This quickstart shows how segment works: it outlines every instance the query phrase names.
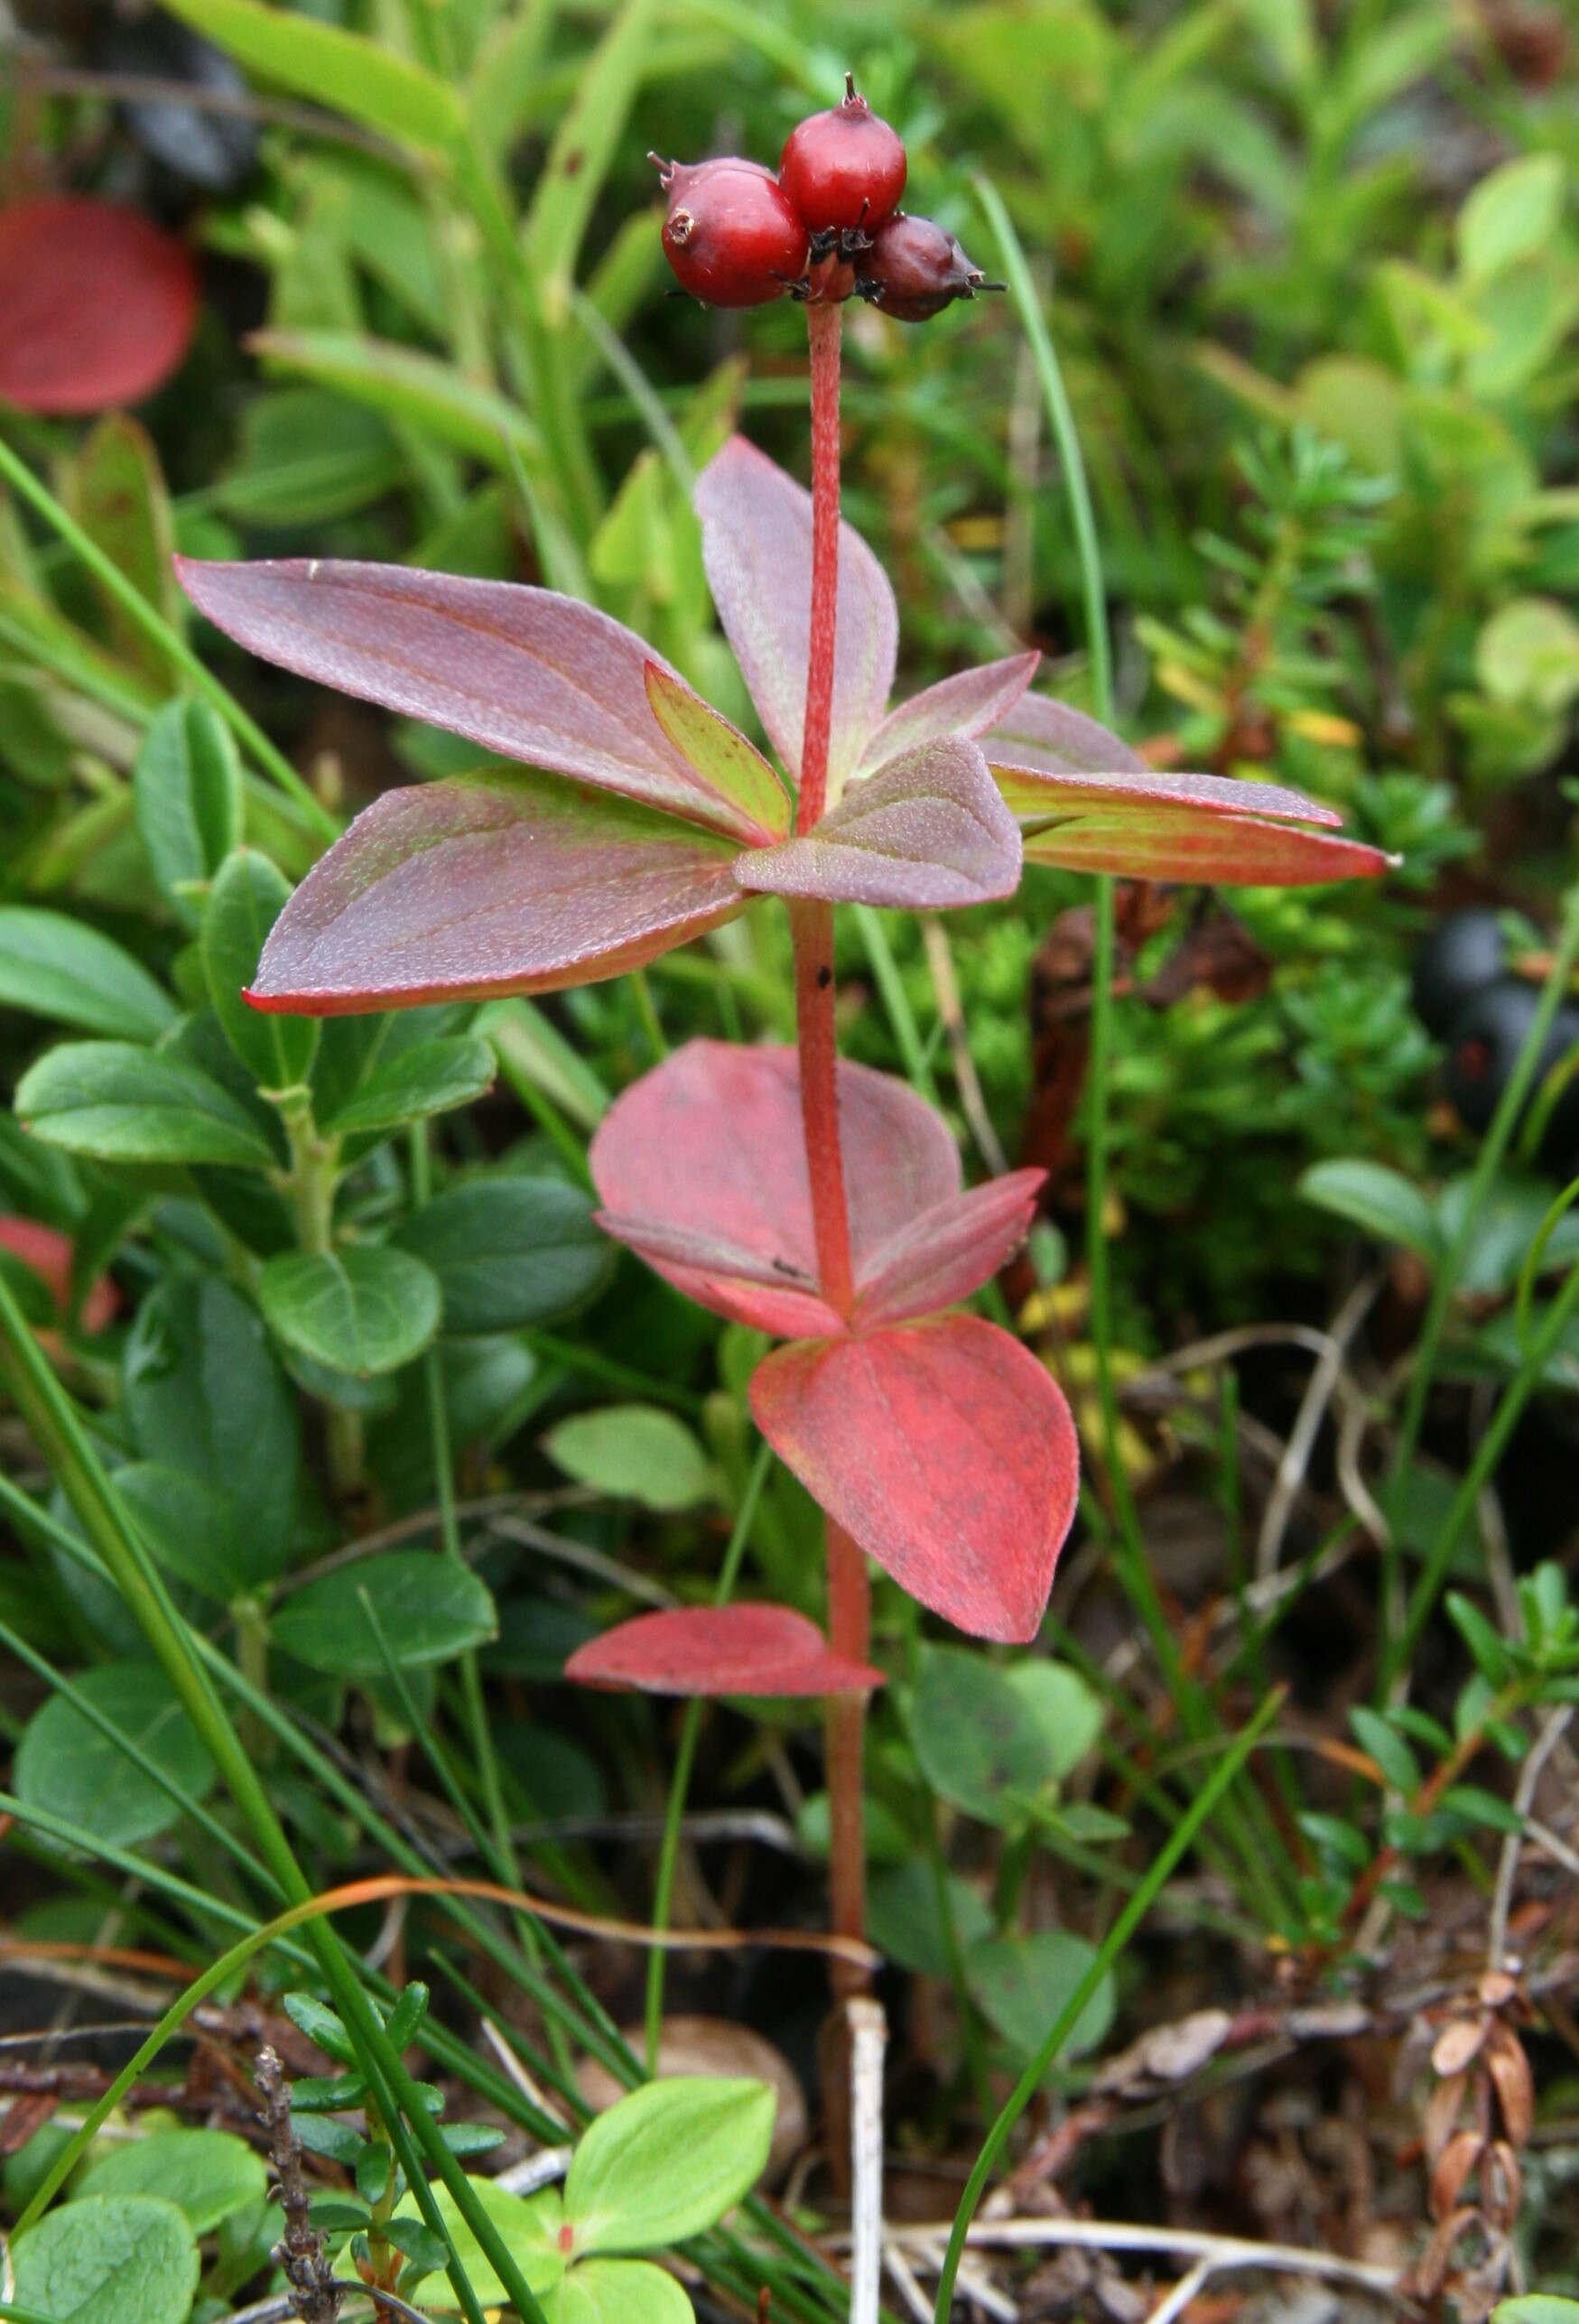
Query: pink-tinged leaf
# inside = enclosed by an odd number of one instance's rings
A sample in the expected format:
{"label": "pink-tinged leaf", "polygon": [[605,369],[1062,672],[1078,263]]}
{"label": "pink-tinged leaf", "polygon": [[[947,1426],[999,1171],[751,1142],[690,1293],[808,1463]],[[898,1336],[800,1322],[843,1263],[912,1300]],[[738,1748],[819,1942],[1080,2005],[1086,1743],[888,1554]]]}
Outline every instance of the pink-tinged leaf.
{"label": "pink-tinged leaf", "polygon": [[1019,882],[1022,859],[1020,833],[976,744],[956,739],[932,742],[892,760],[878,774],[852,781],[811,833],[740,857],[736,872],[743,887],[786,895],[902,908],[932,909],[972,905],[1011,894]]}
{"label": "pink-tinged leaf", "polygon": [[794,804],[788,788],[771,765],[743,735],[675,674],[650,659],[644,676],[653,716],[666,738],[711,788],[733,801],[755,826],[764,844],[786,834],[793,826]]}
{"label": "pink-tinged leaf", "polygon": [[867,1260],[859,1278],[854,1328],[862,1332],[933,1313],[963,1299],[1000,1270],[1028,1232],[1045,1172],[1034,1168],[1011,1172],[918,1214]]}
{"label": "pink-tinged leaf", "polygon": [[868,742],[858,770],[862,775],[875,773],[899,754],[949,737],[974,739],[994,729],[1008,716],[1030,683],[1042,656],[1033,651],[959,673],[923,691],[888,714]]}
{"label": "pink-tinged leaf", "polygon": [[[811,495],[738,435],[718,453],[699,479],[694,500],[702,528],[704,562],[715,604],[768,736],[791,775],[799,779],[809,653],[812,559]],[[887,708],[896,663],[897,614],[892,590],[874,554],[852,527],[841,522],[839,539],[837,645],[829,760],[830,795],[859,760]]]}
{"label": "pink-tinged leaf", "polygon": [[815,1623],[790,1609],[762,1604],[741,1604],[726,1607],[674,1609],[640,1616],[580,1647],[566,1664],[565,1676],[581,1684],[682,1696],[815,1697],[868,1690],[884,1683],[881,1671],[833,1654]]}
{"label": "pink-tinged leaf", "polygon": [[729,917],[744,905],[732,874],[733,842],[584,786],[522,772],[398,789],[376,800],[315,867],[287,905],[267,939],[249,1000],[265,1010],[332,1016],[425,1001],[551,990],[625,972]]}
{"label": "pink-tinged leaf", "polygon": [[1059,1549],[1073,1520],[1078,1486],[1078,1445],[1068,1405],[1041,1362],[1011,1335],[975,1317],[952,1315],[831,1342],[795,1343],[776,1351],[759,1366],[751,1383],[752,1413],[766,1438],[824,1510],[918,1601],[971,1635],[1017,1643],[1035,1637],[1045,1606]]}
{"label": "pink-tinged leaf", "polygon": [[64,415],[138,404],[171,376],[183,360],[196,324],[200,303],[197,273],[186,246],[133,210],[93,200],[69,198],[23,202],[0,210],[0,398],[28,411]]}
{"label": "pink-tinged leaf", "polygon": [[[1011,804],[1021,815],[1038,812],[1036,776],[1061,777],[1071,789],[1100,797],[1179,801],[1253,813],[1264,817],[1335,828],[1342,822],[1336,811],[1288,787],[1201,774],[1158,773],[1132,748],[1092,719],[1049,698],[1026,693],[988,734],[982,747]],[[1023,776],[1027,805],[1017,804],[1015,778]]]}
{"label": "pink-tinged leaf", "polygon": [[607,614],[558,593],[515,584],[456,577],[395,565],[318,559],[214,564],[177,558],[177,573],[190,599],[214,624],[250,651],[298,674],[452,731],[506,757],[583,781],[751,842],[764,837],[755,820],[703,776],[665,736],[653,715],[645,680],[653,650]]}
{"label": "pink-tinged leaf", "polygon": [[[686,1045],[620,1095],[598,1128],[589,1153],[592,1174],[610,1231],[642,1252],[665,1278],[711,1309],[779,1334],[822,1334],[838,1325],[816,1294],[817,1270],[800,1108],[798,1059],[794,1047],[744,1047],[699,1039]],[[840,1120],[855,1268],[885,1245],[912,1217],[958,1193],[961,1164],[943,1119],[902,1082],[843,1060],[839,1066]]]}
{"label": "pink-tinged leaf", "polygon": [[[1066,778],[1027,777],[1021,770],[1005,769],[998,776],[1007,801],[1021,817],[1025,858],[1030,862],[1158,880],[1276,886],[1313,885],[1380,874],[1395,860],[1378,849],[1323,831],[1308,831],[1192,793],[1162,796],[1148,789],[1110,799],[1098,795],[1094,783],[1076,794],[1065,788]],[[1200,776],[1148,777],[1150,783],[1207,784],[1221,778]],[[1246,782],[1234,787],[1252,795],[1264,786]]]}

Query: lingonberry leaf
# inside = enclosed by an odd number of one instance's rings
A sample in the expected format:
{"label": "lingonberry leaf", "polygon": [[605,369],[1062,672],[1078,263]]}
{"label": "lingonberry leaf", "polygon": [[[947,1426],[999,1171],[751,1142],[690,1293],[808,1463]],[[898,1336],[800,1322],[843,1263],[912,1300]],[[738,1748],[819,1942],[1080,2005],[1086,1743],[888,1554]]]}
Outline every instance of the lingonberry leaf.
{"label": "lingonberry leaf", "polygon": [[58,414],[83,414],[142,402],[179,367],[191,339],[199,310],[199,284],[191,257],[183,245],[133,210],[87,198],[51,198],[0,209],[0,397],[26,410]]}
{"label": "lingonberry leaf", "polygon": [[1018,827],[996,786],[978,745],[951,738],[929,742],[892,759],[878,773],[848,784],[835,804],[809,834],[741,855],[736,875],[747,888],[787,895],[903,908],[939,908],[976,904],[1013,893],[1021,874],[1021,843]]}
{"label": "lingonberry leaf", "polygon": [[667,739],[711,787],[735,801],[768,839],[783,836],[792,828],[793,803],[782,778],[749,741],[673,673],[650,659],[645,672],[646,690],[654,716]]}
{"label": "lingonberry leaf", "polygon": [[923,691],[890,712],[873,733],[862,755],[858,772],[873,774],[899,754],[951,735],[973,739],[998,727],[1024,694],[1037,669],[1041,655],[1032,651],[959,673]]}
{"label": "lingonberry leaf", "polygon": [[[800,1106],[798,1054],[790,1047],[739,1048],[700,1039],[688,1044],[620,1095],[597,1129],[589,1157],[606,1225],[637,1250],[672,1283],[711,1309],[777,1334],[826,1333],[835,1321],[816,1296],[817,1269]],[[959,1192],[958,1150],[942,1118],[902,1082],[843,1060],[839,1064],[840,1116],[854,1262],[878,1250],[916,1214]]]}
{"label": "lingonberry leaf", "polygon": [[919,1213],[867,1260],[859,1274],[856,1328],[865,1330],[933,1313],[964,1298],[998,1271],[1027,1232],[1045,1172],[1034,1168],[1011,1172]]}
{"label": "lingonberry leaf", "polygon": [[794,1610],[764,1604],[742,1604],[721,1607],[689,1607],[641,1615],[581,1646],[567,1661],[565,1677],[581,1684],[687,1696],[809,1697],[864,1690],[884,1683],[881,1671],[833,1654],[817,1625]]}
{"label": "lingonberry leaf", "polygon": [[956,1315],[823,1343],[794,1343],[767,1356],[753,1378],[749,1400],[759,1428],[822,1508],[914,1597],[971,1635],[1022,1642],[1035,1637],[1045,1608],[1058,1554],[1075,1511],[1079,1449],[1068,1405],[1040,1361],[1009,1334],[977,1318]]}
{"label": "lingonberry leaf", "polygon": [[[702,472],[695,494],[708,579],[720,616],[768,735],[791,775],[799,779],[809,655],[812,561],[812,497],[742,437],[729,441]],[[836,653],[829,761],[830,793],[857,763],[887,708],[896,662],[898,617],[891,587],[871,550],[848,523],[840,525]]]}
{"label": "lingonberry leaf", "polygon": [[602,791],[524,771],[390,791],[365,811],[298,888],[266,943],[249,999],[262,1009],[328,1016],[431,1000],[547,990],[612,975],[638,965],[742,908],[744,900],[732,877],[733,843]]}
{"label": "lingonberry leaf", "polygon": [[383,564],[315,560],[217,563],[179,559],[177,572],[190,598],[212,622],[251,651],[303,676],[453,731],[501,754],[662,808],[749,843],[765,836],[754,819],[671,744],[653,715],[645,682],[653,650],[631,631],[595,609],[553,591]]}

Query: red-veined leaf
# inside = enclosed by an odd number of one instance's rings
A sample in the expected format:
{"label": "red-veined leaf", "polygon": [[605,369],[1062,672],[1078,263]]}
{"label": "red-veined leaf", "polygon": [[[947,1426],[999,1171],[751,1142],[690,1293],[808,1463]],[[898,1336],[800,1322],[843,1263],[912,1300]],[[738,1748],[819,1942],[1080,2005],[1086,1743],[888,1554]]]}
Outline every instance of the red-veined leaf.
{"label": "red-veined leaf", "polygon": [[994,768],[1007,803],[1020,818],[1025,857],[1030,862],[1158,880],[1296,886],[1379,875],[1394,860],[1380,851],[1325,831],[1311,831],[1252,812],[1253,795],[1266,786],[1245,781],[1231,787],[1250,798],[1231,804],[1196,786],[1229,785],[1231,779],[1200,776],[1087,777],[1077,790],[1072,778],[1042,776],[1012,767]]}
{"label": "red-veined leaf", "polygon": [[744,887],[787,895],[903,908],[936,908],[971,905],[1013,893],[1021,871],[1021,837],[976,743],[952,739],[931,742],[893,759],[876,775],[851,781],[812,832],[740,857],[736,874]]}
{"label": "red-veined leaf", "polygon": [[214,564],[178,558],[177,572],[189,597],[215,625],[260,656],[312,680],[456,732],[506,757],[580,779],[751,842],[764,834],[736,801],[710,785],[664,736],[653,714],[645,682],[653,650],[625,626],[580,601],[538,588],[446,575],[395,565],[316,559]]}
{"label": "red-veined leaf", "polygon": [[858,772],[873,774],[899,754],[951,736],[974,739],[998,727],[1026,692],[1040,662],[1040,653],[1032,651],[959,673],[923,691],[890,712],[873,734],[862,756]]}
{"label": "red-veined leaf", "polygon": [[766,1437],[827,1512],[918,1601],[973,1636],[1019,1642],[1036,1636],[1076,1501],[1079,1451],[1069,1408],[1044,1366],[1011,1335],[975,1317],[952,1315],[829,1342],[794,1343],[775,1352],[758,1368],[750,1385],[752,1411]]}
{"label": "red-veined leaf", "polygon": [[581,1684],[683,1696],[809,1697],[868,1690],[884,1683],[881,1671],[832,1654],[816,1624],[790,1609],[760,1603],[673,1610],[638,1616],[579,1648],[566,1664],[565,1677]]}
{"label": "red-veined leaf", "polygon": [[249,999],[265,1009],[332,1016],[417,1002],[548,990],[623,973],[729,916],[744,904],[732,875],[733,843],[586,786],[524,772],[400,788],[376,800],[314,867],[269,934]]}
{"label": "red-veined leaf", "polygon": [[26,410],[69,415],[138,403],[152,393],[179,367],[190,345],[199,310],[199,284],[193,263],[185,246],[134,210],[88,199],[66,198],[24,202],[0,210],[0,397]]}
{"label": "red-veined leaf", "polygon": [[[792,776],[799,777],[809,651],[812,558],[812,497],[742,437],[736,436],[716,455],[699,479],[694,501],[702,529],[704,562],[714,601],[767,734]],[[841,524],[839,541],[836,660],[829,761],[830,793],[857,762],[887,709],[896,662],[897,617],[892,589],[872,552],[849,524]]]}
{"label": "red-veined leaf", "polygon": [[[672,1283],[707,1307],[776,1334],[822,1333],[836,1321],[816,1296],[817,1269],[800,1107],[798,1058],[794,1047],[741,1047],[700,1039],[688,1044],[620,1095],[597,1129],[589,1157],[608,1230],[636,1248]],[[959,1156],[943,1120],[901,1081],[841,1060],[839,1068],[840,1118],[855,1266],[885,1244],[915,1214],[958,1193]]]}
{"label": "red-veined leaf", "polygon": [[793,823],[793,801],[782,778],[748,740],[672,672],[649,659],[645,673],[646,693],[655,719],[667,739],[711,787],[733,800],[757,827],[765,842],[786,834]]}
{"label": "red-veined leaf", "polygon": [[1045,774],[1073,776],[1092,776],[1106,781],[1119,774],[1134,774],[1166,786],[1183,782],[1194,786],[1191,795],[1217,798],[1230,806],[1249,791],[1257,812],[1277,818],[1332,826],[1339,826],[1342,819],[1333,810],[1289,788],[1215,776],[1157,775],[1138,751],[1093,719],[1055,700],[1026,692],[992,728],[983,746],[996,768],[999,761]]}
{"label": "red-veined leaf", "polygon": [[864,1331],[933,1313],[966,1297],[1001,1269],[1029,1229],[1045,1172],[1033,1167],[1009,1173],[921,1213],[867,1260],[859,1274],[855,1328]]}

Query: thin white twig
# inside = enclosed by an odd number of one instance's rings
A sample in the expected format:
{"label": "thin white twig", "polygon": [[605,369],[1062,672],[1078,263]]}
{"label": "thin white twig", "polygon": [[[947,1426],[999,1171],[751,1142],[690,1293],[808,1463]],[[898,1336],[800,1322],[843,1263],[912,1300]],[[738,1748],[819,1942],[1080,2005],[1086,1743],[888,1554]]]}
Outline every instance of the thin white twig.
{"label": "thin white twig", "polygon": [[[1166,2226],[1088,2220],[1029,2217],[999,2221],[977,2221],[967,2233],[968,2248],[1029,2249],[1067,2247],[1113,2252],[1163,2252],[1210,2261],[1213,2270],[1230,2268],[1313,2276],[1351,2283],[1387,2297],[1403,2298],[1397,2269],[1293,2245],[1268,2243]],[[901,2224],[889,2228],[889,2238],[941,2261],[952,2222]]]}
{"label": "thin white twig", "polygon": [[1314,1444],[1343,1370],[1350,1344],[1379,1293],[1384,1278],[1374,1271],[1351,1290],[1326,1334],[1281,1457],[1259,1534],[1255,1562],[1257,1576],[1264,1579],[1276,1569],[1290,1515],[1305,1480]]}
{"label": "thin white twig", "polygon": [[574,2153],[573,2146],[567,2144],[540,2151],[497,2174],[492,2183],[503,2190],[522,2197],[527,2196],[563,2177],[568,2171]]}
{"label": "thin white twig", "polygon": [[[1500,1850],[1489,1923],[1487,1966],[1493,1972],[1502,1968],[1508,1926],[1520,1852],[1526,1837],[1535,1836],[1536,1827],[1528,1820],[1542,1772],[1574,1717],[1576,1706],[1565,1703],[1552,1709],[1521,1766],[1512,1804],[1523,1828],[1506,1835]],[[1542,1831],[1539,1842],[1572,1870],[1574,1859],[1560,1840],[1554,1851],[1550,1845],[1556,1836]]]}
{"label": "thin white twig", "polygon": [[933,2304],[924,2294],[915,2274],[898,2246],[891,2241],[886,2241],[883,2253],[884,2263],[906,2308],[917,2324],[933,2324]]}
{"label": "thin white twig", "polygon": [[850,2038],[852,2208],[852,2248],[850,2324],[878,2324],[883,2241],[883,2087],[884,2057],[887,2036],[886,2019],[880,2003],[859,1996],[848,2002],[847,2015]]}
{"label": "thin white twig", "polygon": [[1210,2258],[1203,2258],[1166,2292],[1147,2319],[1147,2324],[1175,2324],[1204,2287],[1212,2271],[1212,2264]]}
{"label": "thin white twig", "polygon": [[522,2061],[492,2021],[483,2017],[481,2022],[482,2031],[507,2076],[534,2106],[560,2128],[568,2131],[571,2127],[558,2108],[538,2087]]}
{"label": "thin white twig", "polygon": [[969,1037],[949,940],[942,924],[934,914],[922,915],[921,932],[939,1009],[946,1035],[961,1105],[975,1143],[989,1172],[996,1177],[1006,1174],[1009,1165],[988,1112],[969,1043]]}

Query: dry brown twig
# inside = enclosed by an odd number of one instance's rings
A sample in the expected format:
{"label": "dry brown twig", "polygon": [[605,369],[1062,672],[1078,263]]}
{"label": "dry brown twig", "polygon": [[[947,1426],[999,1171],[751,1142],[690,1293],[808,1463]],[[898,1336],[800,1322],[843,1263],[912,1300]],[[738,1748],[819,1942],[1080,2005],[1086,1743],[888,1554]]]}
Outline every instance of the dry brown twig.
{"label": "dry brown twig", "polygon": [[255,2080],[263,2103],[258,2112],[265,2125],[284,2221],[284,2234],[272,2254],[283,2271],[292,2291],[295,2314],[306,2324],[336,2324],[342,2289],[332,2273],[322,2239],[312,2227],[300,2149],[291,2121],[290,2097],[278,2052],[267,2045],[258,2053]]}

